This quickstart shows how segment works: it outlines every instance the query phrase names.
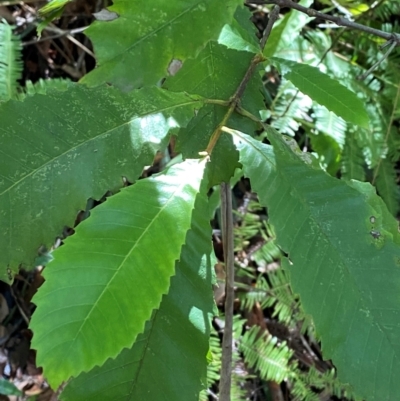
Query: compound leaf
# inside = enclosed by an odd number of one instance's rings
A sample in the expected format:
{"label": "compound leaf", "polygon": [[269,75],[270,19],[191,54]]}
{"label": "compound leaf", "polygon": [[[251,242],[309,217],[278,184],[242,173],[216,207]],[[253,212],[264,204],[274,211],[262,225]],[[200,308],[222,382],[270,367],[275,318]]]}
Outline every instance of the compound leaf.
{"label": "compound leaf", "polygon": [[31,266],[40,245],[51,246],[65,225],[72,226],[79,211],[84,209],[88,198],[100,199],[108,189],[114,191],[123,185],[123,176],[132,182],[140,175],[144,166],[152,163],[156,151],[166,145],[165,140],[170,129],[185,125],[194,116],[194,107],[201,107],[201,101],[183,94],[169,93],[158,88],[137,90],[127,95],[110,87],[88,89],[80,85],[71,85],[68,90],[62,92],[52,91],[45,96],[39,94],[27,97],[23,102],[11,101],[0,105],[0,145],[0,278],[7,281],[6,266],[16,271],[20,264]]}
{"label": "compound leaf", "polygon": [[38,305],[30,324],[34,334],[32,345],[37,351],[37,364],[42,366],[51,385],[56,388],[61,382],[104,363],[109,357],[115,358],[123,348],[132,346],[138,334],[143,332],[145,323],[151,316],[153,310],[159,306],[163,294],[167,293],[171,277],[191,222],[191,215],[203,175],[205,161],[189,159],[173,166],[165,173],[142,180],[113,196],[92,211],[92,216],[78,226],[75,234],[67,239],[64,245],[54,252],[54,259],[45,270],[45,283],[33,300]]}
{"label": "compound leaf", "polygon": [[[397,379],[400,374],[400,327],[398,323],[400,283],[400,238],[397,221],[391,216],[384,203],[370,184],[353,181],[342,181],[332,177],[314,167],[315,163],[277,133],[270,129],[267,134],[274,148],[276,163],[271,155],[271,148],[241,133],[235,133],[245,174],[249,178],[263,205],[268,206],[270,219],[275,228],[279,246],[289,255],[284,264],[290,272],[290,280],[294,291],[299,294],[305,311],[313,317],[317,332],[322,341],[324,358],[333,360],[338,370],[339,379],[344,383],[348,382],[360,396],[370,401],[395,400],[400,390],[400,385]],[[389,366],[387,370],[381,366]]]}
{"label": "compound leaf", "polygon": [[4,19],[0,23],[0,98],[0,102],[16,97],[18,85],[18,80],[21,79],[22,71],[23,67],[21,59],[22,47],[21,39],[12,32],[14,27],[9,25]]}
{"label": "compound leaf", "polygon": [[[215,257],[211,256],[211,228],[207,218],[208,203],[204,194],[198,194],[192,217],[191,228],[188,232],[179,260],[176,264],[176,276],[172,277],[169,292],[163,298],[159,309],[154,312],[152,318],[146,325],[144,333],[139,335],[132,348],[123,350],[116,358],[107,360],[105,364],[79,376],[68,384],[61,397],[64,401],[93,401],[97,400],[108,401],[150,400],[155,401],[174,400],[197,401],[200,389],[204,386],[205,382],[210,331],[210,319],[213,315],[214,304],[212,290],[213,269]],[[157,377],[157,385],[154,385],[154,377]]]}

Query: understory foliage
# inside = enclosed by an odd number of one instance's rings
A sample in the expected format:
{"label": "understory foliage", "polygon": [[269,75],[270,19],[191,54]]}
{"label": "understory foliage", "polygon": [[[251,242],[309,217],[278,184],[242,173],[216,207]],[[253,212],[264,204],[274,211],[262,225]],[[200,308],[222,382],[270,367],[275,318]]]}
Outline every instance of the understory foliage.
{"label": "understory foliage", "polygon": [[[224,281],[213,269],[219,265],[212,246],[213,227],[221,227],[219,192],[220,183],[247,183],[248,189],[235,209],[235,264],[237,308],[234,323],[232,400],[253,399],[249,383],[257,383],[267,398],[273,385],[283,385],[294,400],[311,400],[335,396],[353,400],[386,401],[397,399],[400,389],[400,324],[400,235],[396,218],[399,211],[398,167],[400,156],[400,90],[399,53],[397,46],[385,59],[385,41],[379,37],[331,25],[291,9],[282,9],[264,47],[259,41],[273,5],[245,4],[240,0],[156,0],[152,2],[117,0],[84,32],[93,44],[97,66],[77,82],[58,80],[21,83],[21,40],[6,22],[0,23],[0,279],[10,283],[20,267],[31,268],[47,259],[45,282],[33,299],[37,307],[30,324],[38,362],[53,389],[65,384],[59,398],[66,401],[109,400],[204,400],[217,397],[220,377],[224,315],[218,316],[216,286]],[[319,9],[392,34],[398,32],[399,1],[331,1],[319,0]],[[41,10],[39,32],[61,14],[68,0],[54,0]],[[105,193],[111,194],[66,238],[62,237],[63,227],[73,227],[78,212],[86,210],[88,199],[101,200]],[[173,143],[177,156],[164,161],[159,173],[140,179],[144,168],[152,164],[156,155],[167,154]],[[324,363],[305,356],[322,352]],[[300,0],[301,6],[310,7],[312,0]],[[64,244],[53,250],[56,237]],[[383,58],[372,72],[368,69]]]}

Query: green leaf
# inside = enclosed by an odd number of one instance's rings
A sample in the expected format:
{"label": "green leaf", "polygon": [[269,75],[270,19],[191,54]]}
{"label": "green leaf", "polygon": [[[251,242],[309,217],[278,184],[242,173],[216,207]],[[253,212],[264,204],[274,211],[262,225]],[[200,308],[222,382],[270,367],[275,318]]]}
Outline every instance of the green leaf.
{"label": "green leaf", "polygon": [[168,67],[175,60],[182,62],[191,57],[195,57],[209,40],[217,39],[222,28],[225,24],[230,22],[237,7],[243,2],[239,0],[228,0],[224,1],[204,0],[170,1],[167,8],[164,0],[153,0],[150,7],[147,0],[126,1],[122,0],[115,0],[109,10],[118,14],[119,18],[108,22],[95,21],[86,32],[93,42],[98,64],[96,69],[85,76],[81,81],[92,86],[107,82],[127,90],[142,86],[155,84],[162,78],[168,75]]}
{"label": "green leaf", "polygon": [[161,174],[139,181],[133,186],[126,188],[93,210],[91,217],[78,226],[74,235],[66,240],[64,245],[54,252],[54,261],[49,264],[44,273],[46,282],[34,298],[37,308],[32,318],[31,327],[34,333],[32,347],[38,350],[37,363],[42,366],[51,385],[56,388],[61,382],[104,363],[109,357],[115,358],[123,348],[132,346],[138,334],[143,332],[145,323],[151,316],[153,310],[159,306],[163,294],[167,293],[171,277],[191,222],[191,214],[204,172],[205,160],[187,160],[168,169],[166,174]]}
{"label": "green leaf", "polygon": [[43,30],[54,20],[58,18],[63,14],[66,4],[74,0],[53,0],[38,10],[39,15],[43,20],[38,24],[37,29],[38,37],[40,37]]}
{"label": "green leaf", "polygon": [[23,67],[21,59],[22,49],[21,39],[12,33],[13,27],[7,24],[8,23],[4,20],[0,22],[0,103],[16,96],[18,85],[18,81],[21,77]]}
{"label": "green leaf", "polygon": [[[215,257],[211,255],[211,228],[207,218],[207,200],[204,194],[198,195],[192,217],[191,229],[187,233],[185,244],[182,248],[180,259],[176,264],[176,276],[172,277],[169,292],[163,298],[159,309],[154,312],[151,321],[147,322],[145,332],[139,336],[132,348],[123,350],[116,358],[107,360],[103,366],[95,368],[88,373],[84,373],[70,382],[60,397],[67,401],[79,401],[150,400],[154,401],[173,400],[197,401],[199,392],[205,382],[210,331],[210,320],[214,313],[214,303],[212,289],[213,268],[215,263]],[[157,377],[157,382],[154,386],[154,377]]]}
{"label": "green leaf", "polygon": [[365,162],[362,151],[356,140],[354,132],[349,132],[346,136],[345,145],[343,151],[341,172],[342,170],[342,178],[350,180],[351,179],[355,179],[363,182],[366,178],[366,169]]}
{"label": "green leaf", "polygon": [[23,102],[11,101],[0,105],[0,153],[0,279],[7,280],[6,266],[16,271],[20,263],[29,267],[37,255],[38,248],[42,245],[49,247],[65,226],[72,226],[79,211],[84,209],[88,198],[100,199],[107,190],[115,191],[123,185],[123,176],[132,182],[141,174],[144,166],[152,163],[156,151],[165,146],[168,132],[185,124],[192,118],[196,107],[201,107],[202,103],[193,96],[167,92],[158,88],[140,90],[124,94],[110,87],[88,89],[80,85],[72,85],[68,91],[29,96]]}
{"label": "green leaf", "polygon": [[286,342],[278,344],[278,338],[270,335],[263,329],[256,325],[244,334],[240,344],[240,349],[243,353],[247,364],[251,367],[257,369],[264,380],[271,380],[280,383],[292,375],[289,364],[294,352],[287,346]]}
{"label": "green leaf", "polygon": [[58,78],[52,79],[40,79],[36,82],[32,84],[32,81],[26,81],[22,92],[17,95],[17,99],[22,101],[28,96],[32,96],[36,94],[41,94],[45,95],[47,92],[56,90],[59,91],[67,91],[71,84],[70,80]]}
{"label": "green leaf", "polygon": [[339,146],[335,140],[330,136],[326,135],[322,133],[316,135],[311,133],[309,135],[313,152],[317,152],[317,156],[320,166],[332,176],[336,176],[340,166],[340,157],[341,151]]}
{"label": "green leaf", "polygon": [[0,381],[0,394],[3,395],[7,395],[22,396],[23,394],[14,384],[7,380],[3,378],[1,378]]}
{"label": "green leaf", "polygon": [[345,121],[353,123],[365,128],[369,128],[369,117],[362,100],[354,93],[327,75],[320,72],[318,68],[303,64],[277,58],[271,58],[272,62],[280,66],[282,70],[282,74],[289,80],[302,92],[318,103],[345,120]]}
{"label": "green leaf", "polygon": [[65,5],[74,0],[52,0],[44,6],[43,7],[39,9],[39,15],[42,17],[46,17],[57,11],[62,10],[65,6]]}
{"label": "green leaf", "polygon": [[[291,283],[294,291],[299,294],[304,308],[313,318],[317,332],[322,341],[324,359],[332,359],[338,370],[338,376],[341,381],[350,383],[359,395],[370,401],[387,401],[396,399],[400,389],[397,378],[400,374],[400,348],[399,344],[400,328],[397,321],[400,310],[399,302],[400,284],[400,235],[397,221],[391,216],[383,202],[368,183],[352,182],[338,180],[311,166],[296,150],[292,150],[283,138],[272,129],[267,133],[274,148],[276,166],[271,158],[271,148],[258,142],[243,134],[235,133],[245,174],[250,178],[252,187],[258,193],[261,203],[268,207],[269,215],[276,232],[278,244],[288,256],[284,263],[290,274]],[[381,366],[389,366],[387,370]]]}
{"label": "green leaf", "polygon": [[40,39],[42,32],[50,23],[56,19],[60,18],[64,11],[63,7],[59,8],[57,8],[53,10],[46,13],[46,18],[43,19],[37,26],[37,34]]}
{"label": "green leaf", "polygon": [[400,197],[399,188],[397,184],[397,176],[395,167],[396,163],[391,162],[389,159],[385,158],[380,161],[378,172],[376,179],[376,186],[379,194],[383,199],[392,215],[396,216],[399,210],[399,201]]}
{"label": "green leaf", "polygon": [[254,24],[250,21],[252,14],[248,8],[244,7],[238,7],[235,13],[235,17],[230,24],[226,24],[221,31],[218,39],[218,43],[222,44],[231,49],[256,53],[260,52],[260,47],[259,42],[256,37],[256,30]]}
{"label": "green leaf", "polygon": [[[206,98],[229,100],[233,96],[245,73],[253,57],[251,53],[232,50],[215,42],[210,42],[196,59],[187,61],[177,75],[166,80],[164,85],[169,91],[194,93]],[[197,157],[198,152],[205,150],[211,135],[220,124],[228,108],[214,104],[207,104],[185,128],[180,130],[178,136],[178,142],[184,157]],[[213,151],[208,169],[209,186],[217,185],[222,181],[228,182],[238,164],[238,155],[229,135],[223,135],[219,140]],[[264,107],[263,101],[260,89],[260,79],[255,75],[250,81],[242,99],[241,105],[256,116]],[[235,113],[229,121],[230,126],[241,130],[254,131],[259,127],[253,122]]]}
{"label": "green leaf", "polygon": [[343,149],[345,142],[347,125],[345,121],[341,118],[337,116],[332,112],[321,106],[317,104],[313,104],[313,112],[312,116],[315,121],[315,129],[319,132],[326,134],[330,137],[339,145],[340,149]]}
{"label": "green leaf", "polygon": [[[264,55],[267,57],[271,57],[281,50],[285,48],[292,43],[294,37],[298,36],[301,30],[312,18],[296,10],[291,10],[290,12],[286,13],[283,19],[274,24],[274,26],[266,44],[264,51]],[[313,2],[313,0],[302,0],[298,3],[305,7],[309,7]]]}

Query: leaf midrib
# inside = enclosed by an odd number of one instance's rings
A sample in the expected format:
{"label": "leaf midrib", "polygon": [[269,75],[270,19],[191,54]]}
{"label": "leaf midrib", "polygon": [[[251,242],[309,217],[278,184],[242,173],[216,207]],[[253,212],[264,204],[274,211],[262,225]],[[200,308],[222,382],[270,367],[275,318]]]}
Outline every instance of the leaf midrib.
{"label": "leaf midrib", "polygon": [[45,163],[34,169],[19,180],[17,181],[0,193],[0,197],[9,192],[20,184],[26,179],[32,176],[39,171],[52,163],[58,159],[61,158],[71,152],[78,149],[82,146],[84,146],[91,142],[111,133],[116,130],[126,125],[130,124],[137,119],[157,113],[159,113],[179,107],[183,107],[188,105],[195,104],[201,102],[201,100],[192,100],[187,102],[176,105],[170,106],[150,112],[145,113],[141,115],[136,116],[128,121],[99,134],[99,135],[93,137],[84,142],[70,148],[66,151],[50,159]]}
{"label": "leaf midrib", "polygon": [[172,201],[170,200],[175,198],[176,193],[181,191],[181,189],[188,184],[184,182],[179,185],[173,192],[169,198],[165,203],[159,210],[154,217],[143,231],[135,243],[119,265],[115,272],[108,282],[105,286],[103,290],[100,294],[90,310],[87,314],[77,332],[75,336],[70,342],[66,355],[68,355],[70,351],[72,346],[82,331],[88,320],[102,298],[105,293],[109,288],[111,284],[123,267],[127,260],[131,255],[141,241],[144,236],[148,231],[154,223],[154,222],[158,220],[159,216],[165,209],[169,204]]}

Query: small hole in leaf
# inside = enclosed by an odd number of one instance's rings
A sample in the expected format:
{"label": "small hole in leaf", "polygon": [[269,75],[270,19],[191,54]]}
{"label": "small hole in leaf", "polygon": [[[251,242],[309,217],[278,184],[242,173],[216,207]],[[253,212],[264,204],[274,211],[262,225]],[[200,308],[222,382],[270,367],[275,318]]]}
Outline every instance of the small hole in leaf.
{"label": "small hole in leaf", "polygon": [[168,67],[168,73],[170,76],[174,76],[179,70],[182,66],[182,61],[178,59],[173,59],[170,63]]}

